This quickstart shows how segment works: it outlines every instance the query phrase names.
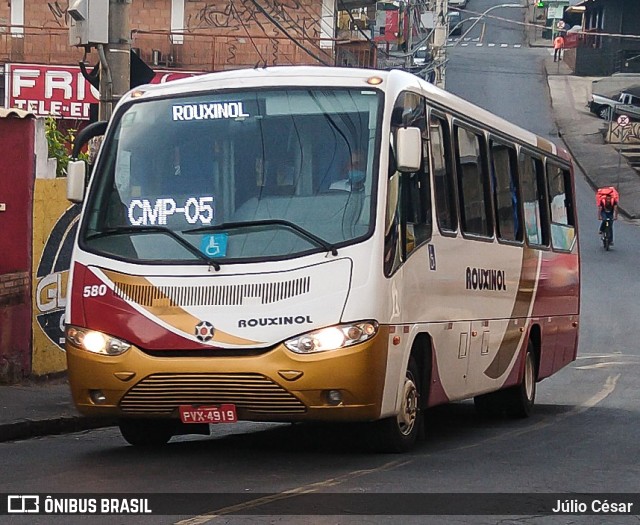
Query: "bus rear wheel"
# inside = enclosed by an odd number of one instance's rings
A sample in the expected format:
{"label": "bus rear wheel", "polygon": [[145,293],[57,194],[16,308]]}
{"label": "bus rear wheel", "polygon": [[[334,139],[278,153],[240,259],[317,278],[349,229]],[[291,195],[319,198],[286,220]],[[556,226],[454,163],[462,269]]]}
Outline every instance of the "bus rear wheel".
{"label": "bus rear wheel", "polygon": [[402,388],[402,398],[400,412],[395,416],[372,423],[371,443],[374,450],[378,452],[401,453],[410,450],[415,444],[422,422],[421,412],[419,407],[420,385],[418,368],[414,359],[410,358]]}
{"label": "bus rear wheel", "polygon": [[536,360],[533,342],[529,340],[525,356],[523,376],[521,381],[518,385],[502,390],[474,397],[474,402],[476,409],[481,415],[488,416],[501,416],[505,413],[508,417],[517,418],[524,418],[529,416],[533,407],[535,401],[536,387]]}
{"label": "bus rear wheel", "polygon": [[518,418],[524,418],[529,416],[534,405],[536,392],[536,360],[533,343],[529,341],[525,357],[523,376],[521,383],[504,391],[504,400],[506,413],[509,417]]}
{"label": "bus rear wheel", "polygon": [[118,426],[123,437],[129,444],[140,447],[158,447],[166,444],[174,434],[177,424],[172,420],[137,419],[127,418],[119,419]]}

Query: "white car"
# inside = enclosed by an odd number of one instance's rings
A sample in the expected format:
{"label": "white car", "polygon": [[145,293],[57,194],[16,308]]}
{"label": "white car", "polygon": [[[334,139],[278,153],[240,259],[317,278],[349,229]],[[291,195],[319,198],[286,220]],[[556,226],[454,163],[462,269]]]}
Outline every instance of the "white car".
{"label": "white car", "polygon": [[430,59],[430,54],[428,48],[425,46],[421,47],[415,52],[413,61],[415,66],[423,66],[427,63],[427,59]]}
{"label": "white car", "polygon": [[448,2],[448,6],[457,8],[462,9],[466,8],[467,2],[467,0],[449,0]]}

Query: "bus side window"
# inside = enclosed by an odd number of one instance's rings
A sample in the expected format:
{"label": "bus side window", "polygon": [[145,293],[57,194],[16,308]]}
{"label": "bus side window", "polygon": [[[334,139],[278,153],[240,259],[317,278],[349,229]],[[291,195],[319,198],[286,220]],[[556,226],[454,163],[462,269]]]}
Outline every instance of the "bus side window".
{"label": "bus side window", "polygon": [[484,151],[484,137],[477,133],[459,126],[455,126],[456,165],[457,169],[461,219],[461,226],[464,233],[489,237],[493,235],[493,227],[490,218],[491,204],[489,194],[489,181],[485,168]]}
{"label": "bus side window", "polygon": [[575,219],[573,209],[571,205],[572,200],[571,191],[570,172],[566,169],[551,163],[547,163],[547,177],[550,209],[551,227],[551,240],[553,248],[561,250],[570,250],[575,237]]}
{"label": "bus side window", "polygon": [[542,162],[538,159],[527,153],[523,153],[521,157],[520,168],[521,166],[520,179],[522,191],[525,230],[527,241],[529,245],[540,246],[549,246],[548,208],[546,202],[546,193],[544,181],[544,172]]}
{"label": "bus side window", "polygon": [[492,140],[490,143],[491,161],[490,165],[492,180],[494,206],[496,215],[495,219],[498,238],[507,241],[516,241],[521,242],[523,238],[523,233],[519,193],[519,184],[517,176],[517,154],[515,148]]}
{"label": "bus side window", "polygon": [[455,193],[453,178],[450,145],[450,140],[447,123],[444,119],[438,117],[432,113],[429,118],[429,129],[431,149],[431,157],[433,164],[433,177],[435,193],[435,199],[436,219],[441,230],[447,232],[455,232],[457,228],[457,217]]}

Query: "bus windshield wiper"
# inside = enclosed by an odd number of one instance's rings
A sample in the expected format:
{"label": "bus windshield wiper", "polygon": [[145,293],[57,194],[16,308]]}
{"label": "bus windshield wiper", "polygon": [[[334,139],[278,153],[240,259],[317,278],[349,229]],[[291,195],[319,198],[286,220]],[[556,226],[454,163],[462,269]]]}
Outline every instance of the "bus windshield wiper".
{"label": "bus windshield wiper", "polygon": [[206,226],[185,230],[181,233],[189,234],[190,233],[206,232],[230,229],[236,229],[246,227],[255,227],[265,225],[285,226],[292,229],[322,248],[329,252],[336,257],[337,251],[335,246],[327,241],[309,231],[294,223],[283,219],[265,219],[252,221],[238,222],[223,223],[219,225],[214,225]]}
{"label": "bus windshield wiper", "polygon": [[207,256],[190,243],[184,239],[174,231],[164,226],[122,226],[120,227],[107,229],[87,236],[87,240],[91,240],[121,234],[157,233],[162,233],[167,234],[194,255],[207,263],[217,271],[220,271],[220,265],[217,260]]}

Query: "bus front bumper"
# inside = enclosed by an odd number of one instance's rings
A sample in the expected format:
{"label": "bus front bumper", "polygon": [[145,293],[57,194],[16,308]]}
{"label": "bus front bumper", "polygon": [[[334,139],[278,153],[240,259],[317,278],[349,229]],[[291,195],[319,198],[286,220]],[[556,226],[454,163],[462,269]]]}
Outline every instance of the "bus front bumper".
{"label": "bus front bumper", "polygon": [[134,346],[118,357],[91,353],[66,342],[69,379],[74,401],[80,413],[88,416],[123,417],[179,418],[179,406],[214,406],[222,404],[235,404],[239,419],[254,421],[365,421],[379,419],[384,389],[389,335],[387,326],[380,326],[377,334],[369,341],[339,350],[303,355],[293,353],[282,344],[263,354],[250,356],[214,357],[159,357],[149,355]]}

